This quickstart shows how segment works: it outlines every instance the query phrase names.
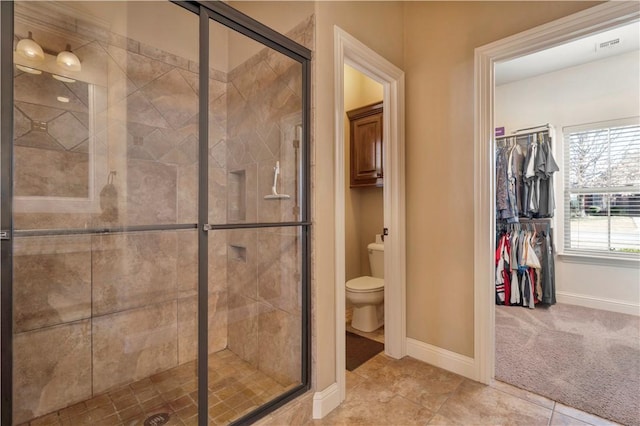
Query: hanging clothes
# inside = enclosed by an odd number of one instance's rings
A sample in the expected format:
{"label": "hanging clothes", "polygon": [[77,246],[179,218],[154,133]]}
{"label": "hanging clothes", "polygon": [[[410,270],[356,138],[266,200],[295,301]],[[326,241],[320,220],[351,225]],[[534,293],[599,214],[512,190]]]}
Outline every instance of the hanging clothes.
{"label": "hanging clothes", "polygon": [[551,236],[549,232],[540,234],[539,241],[541,254],[542,272],[542,295],[541,302],[547,304],[551,305],[556,303],[555,276],[555,269],[553,251],[551,240]]}
{"label": "hanging clothes", "polygon": [[496,156],[496,217],[511,223],[517,222],[519,217],[536,218],[553,217],[555,208],[553,174],[560,170],[552,154],[550,133],[546,130],[542,132],[498,138]]}
{"label": "hanging clothes", "polygon": [[509,305],[509,297],[511,290],[511,276],[509,235],[505,234],[500,238],[496,252],[496,303]]}
{"label": "hanging clothes", "polygon": [[533,308],[539,303],[550,304],[556,304],[555,291],[554,261],[551,240],[550,219],[542,222],[519,224],[514,223],[508,224],[501,222],[498,227],[495,261],[495,278],[496,304],[503,305],[516,305]]}
{"label": "hanging clothes", "polygon": [[524,178],[524,199],[523,216],[532,217],[538,210],[538,205],[539,187],[537,177],[535,171],[535,162],[538,151],[536,134],[532,135],[532,141],[528,143],[528,148],[524,163],[523,180]]}
{"label": "hanging clothes", "polygon": [[550,130],[545,130],[498,138],[496,146],[496,217],[498,221],[496,240],[495,267],[495,282],[496,304],[505,305],[515,305],[533,308],[539,303],[556,304],[554,262],[550,220],[554,213],[555,207],[553,175],[560,170],[552,154]]}
{"label": "hanging clothes", "polygon": [[558,172],[559,168],[553,157],[549,144],[549,139],[548,134],[541,134],[542,139],[539,145],[539,153],[536,162],[536,176],[539,181],[539,192],[538,217],[552,217],[555,209],[554,191],[553,182],[553,173]]}
{"label": "hanging clothes", "polygon": [[496,158],[496,199],[497,217],[501,219],[505,219],[509,222],[517,222],[519,211],[517,204],[515,178],[512,157],[513,146],[506,146],[499,149]]}

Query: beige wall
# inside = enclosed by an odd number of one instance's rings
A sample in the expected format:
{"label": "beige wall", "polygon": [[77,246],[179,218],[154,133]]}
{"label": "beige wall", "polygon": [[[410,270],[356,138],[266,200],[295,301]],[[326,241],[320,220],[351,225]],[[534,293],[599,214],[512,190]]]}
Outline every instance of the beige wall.
{"label": "beige wall", "polygon": [[406,2],[318,2],[316,6],[315,97],[315,147],[313,155],[314,281],[315,388],[323,389],[334,381],[335,358],[334,229],[334,150],[332,133],[334,121],[333,48],[333,25],[338,25],[397,66],[406,71],[407,249],[407,321],[409,337],[468,356],[473,356],[473,62],[474,48],[592,6],[596,2]]}
{"label": "beige wall", "polygon": [[[383,226],[383,188],[350,188],[349,182],[350,162],[350,128],[348,118],[345,113],[345,162],[344,166],[346,175],[345,184],[345,270],[346,280],[370,274],[367,245],[374,240],[375,233],[381,233]],[[345,66],[344,75],[344,99],[345,111],[351,110],[383,100],[383,86],[350,66]]]}
{"label": "beige wall", "polygon": [[473,98],[474,48],[597,4],[593,2],[406,2],[404,11],[404,68],[406,75],[406,164],[407,236],[407,331],[409,337],[470,357],[474,356],[473,287],[473,178]]}

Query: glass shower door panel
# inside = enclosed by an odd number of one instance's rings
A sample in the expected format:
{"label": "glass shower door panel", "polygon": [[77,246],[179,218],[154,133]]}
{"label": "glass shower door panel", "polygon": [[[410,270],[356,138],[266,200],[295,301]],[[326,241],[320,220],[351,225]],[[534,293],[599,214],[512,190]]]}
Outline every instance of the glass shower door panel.
{"label": "glass shower door panel", "polygon": [[274,227],[270,228],[220,230],[209,233],[210,248],[209,351],[209,420],[215,424],[233,421],[301,384],[302,331],[301,316],[301,278],[302,252],[300,227]]}
{"label": "glass shower door panel", "polygon": [[[15,2],[15,39],[30,40],[43,48],[42,59],[24,57],[16,43],[14,75],[15,104],[14,295],[14,424],[48,416],[38,421],[78,425],[143,423],[156,415],[184,422],[197,422],[197,281],[198,249],[197,214],[198,126],[198,16],[168,2],[68,2],[64,8],[55,2]],[[80,66],[64,66],[55,60],[61,51],[72,52]]]}
{"label": "glass shower door panel", "polygon": [[215,224],[293,222],[301,220],[302,108],[302,64],[245,36],[212,21],[210,27],[212,44],[210,48],[209,132],[209,222]]}
{"label": "glass shower door panel", "polygon": [[[302,251],[301,227],[291,224],[301,221],[302,131],[302,64],[217,22],[210,21],[209,132],[208,183],[209,187],[208,220],[215,230],[208,233],[209,253],[208,283],[209,287],[209,424],[223,424],[235,421],[302,384],[302,307],[301,303]],[[305,26],[298,30],[302,38]],[[269,227],[264,224],[289,225]]]}

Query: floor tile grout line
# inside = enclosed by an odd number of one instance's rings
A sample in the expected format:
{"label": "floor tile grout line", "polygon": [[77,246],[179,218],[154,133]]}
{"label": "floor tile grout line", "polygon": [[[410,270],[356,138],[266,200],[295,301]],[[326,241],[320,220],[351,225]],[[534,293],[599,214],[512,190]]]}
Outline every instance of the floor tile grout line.
{"label": "floor tile grout line", "polygon": [[439,406],[434,415],[439,414],[441,409],[442,409],[449,400],[450,399],[457,393],[462,386],[464,382],[469,379],[463,377],[463,378],[453,391],[448,395],[440,406]]}
{"label": "floor tile grout line", "polygon": [[556,403],[554,400],[553,405],[551,410],[551,414],[548,421],[547,426],[551,426],[551,423],[553,419],[555,413],[555,409]]}

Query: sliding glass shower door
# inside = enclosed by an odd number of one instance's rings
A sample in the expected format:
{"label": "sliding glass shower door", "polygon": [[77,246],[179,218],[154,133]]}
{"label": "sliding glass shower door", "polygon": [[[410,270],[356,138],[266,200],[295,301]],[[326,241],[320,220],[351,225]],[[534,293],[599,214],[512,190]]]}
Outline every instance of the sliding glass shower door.
{"label": "sliding glass shower door", "polygon": [[[266,46],[235,30],[209,19],[209,80],[208,103],[209,135],[208,196],[209,292],[210,323],[217,323],[210,313],[226,306],[226,334],[209,331],[209,419],[217,424],[250,417],[253,410],[278,398],[294,392],[307,382],[305,362],[307,331],[303,331],[303,318],[307,305],[304,281],[307,237],[305,179],[304,173],[306,148],[303,144],[303,64],[272,47]],[[300,35],[311,29],[302,24],[296,29]]]}
{"label": "sliding glass shower door", "polygon": [[[13,120],[13,424],[35,420],[76,424],[114,424],[138,422],[166,412],[184,421],[197,419],[197,348],[196,259],[198,235],[196,229],[198,148],[198,73],[189,69],[189,62],[198,60],[198,16],[169,2],[111,4],[117,13],[108,22],[99,4],[80,3],[72,7],[46,2],[15,2],[14,7]],[[155,22],[143,31],[117,27],[116,17],[137,20],[139,26],[148,21],[151,13]],[[180,33],[170,35],[162,28],[179,24]]]}
{"label": "sliding glass shower door", "polygon": [[[222,3],[176,2],[18,2],[2,2],[2,115],[1,166],[2,424],[126,425],[131,424],[221,424],[249,422],[304,392],[309,387],[309,92],[309,50]],[[290,37],[310,40],[310,19],[295,26]]]}

